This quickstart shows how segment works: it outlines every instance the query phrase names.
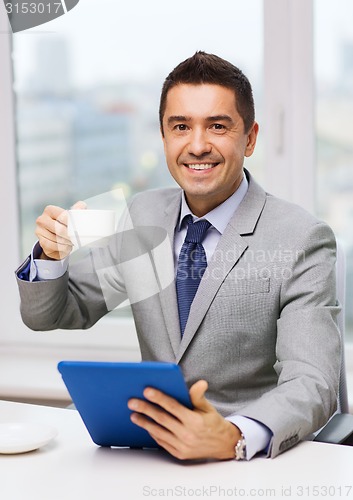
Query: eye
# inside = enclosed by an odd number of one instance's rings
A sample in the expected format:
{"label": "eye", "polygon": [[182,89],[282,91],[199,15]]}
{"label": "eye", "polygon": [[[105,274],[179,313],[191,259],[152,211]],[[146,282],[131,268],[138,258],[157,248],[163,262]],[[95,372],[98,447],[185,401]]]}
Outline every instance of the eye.
{"label": "eye", "polygon": [[183,124],[178,124],[174,126],[174,130],[181,131],[186,131],[188,129],[187,125]]}
{"label": "eye", "polygon": [[215,123],[211,125],[211,129],[212,128],[217,131],[223,131],[227,128],[222,124],[218,123]]}

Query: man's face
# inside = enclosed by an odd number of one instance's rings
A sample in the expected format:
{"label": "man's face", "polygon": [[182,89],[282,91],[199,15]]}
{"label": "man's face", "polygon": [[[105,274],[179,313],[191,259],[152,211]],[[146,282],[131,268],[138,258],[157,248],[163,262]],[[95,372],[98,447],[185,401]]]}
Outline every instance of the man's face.
{"label": "man's face", "polygon": [[163,140],[167,164],[172,176],[185,192],[188,205],[195,215],[200,217],[220,204],[236,191],[242,179],[244,157],[252,154],[255,146],[258,129],[256,121],[249,132],[245,134],[243,121],[236,108],[235,95],[232,90],[219,85],[207,84],[194,85],[190,84],[179,84],[168,92],[165,112],[163,118]]}

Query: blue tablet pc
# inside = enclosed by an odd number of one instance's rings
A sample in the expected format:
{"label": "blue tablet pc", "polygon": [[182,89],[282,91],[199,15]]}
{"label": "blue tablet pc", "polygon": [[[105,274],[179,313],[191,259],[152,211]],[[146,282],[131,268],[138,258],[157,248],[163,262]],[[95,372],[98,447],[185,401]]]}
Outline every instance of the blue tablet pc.
{"label": "blue tablet pc", "polygon": [[153,387],[162,391],[174,398],[187,407],[192,408],[188,390],[179,366],[173,363],[153,362],[109,362],[61,361],[58,365],[58,369],[73,401],[94,443],[101,446],[115,447],[154,448],[159,447],[152,437],[143,429],[131,422],[130,417],[132,412],[127,405],[128,400],[133,397],[144,399],[143,390],[147,387]]}

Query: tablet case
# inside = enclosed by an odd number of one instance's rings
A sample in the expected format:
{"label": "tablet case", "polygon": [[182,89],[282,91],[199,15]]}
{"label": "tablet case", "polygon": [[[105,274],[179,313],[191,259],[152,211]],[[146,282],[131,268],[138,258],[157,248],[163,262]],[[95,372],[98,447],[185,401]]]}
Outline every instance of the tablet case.
{"label": "tablet case", "polygon": [[130,417],[132,412],[127,405],[128,400],[133,397],[144,399],[143,390],[147,387],[153,387],[162,391],[174,398],[187,407],[192,408],[187,387],[179,366],[173,363],[151,362],[124,363],[83,361],[61,361],[58,365],[58,369],[73,401],[92,439],[97,445],[104,446],[143,448],[144,447],[154,448],[159,447],[152,437],[143,429],[131,422]]}

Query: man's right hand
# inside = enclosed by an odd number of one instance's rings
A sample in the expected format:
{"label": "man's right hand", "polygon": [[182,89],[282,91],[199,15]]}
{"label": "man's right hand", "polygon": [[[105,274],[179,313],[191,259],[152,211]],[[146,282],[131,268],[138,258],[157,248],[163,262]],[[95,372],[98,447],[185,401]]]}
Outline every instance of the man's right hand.
{"label": "man's right hand", "polygon": [[[72,242],[68,236],[67,227],[68,214],[67,210],[57,206],[49,205],[44,210],[42,214],[36,219],[36,234],[40,245],[43,251],[40,257],[41,259],[54,260],[60,260],[69,255],[72,249]],[[86,204],[79,200],[71,209],[86,209]]]}

